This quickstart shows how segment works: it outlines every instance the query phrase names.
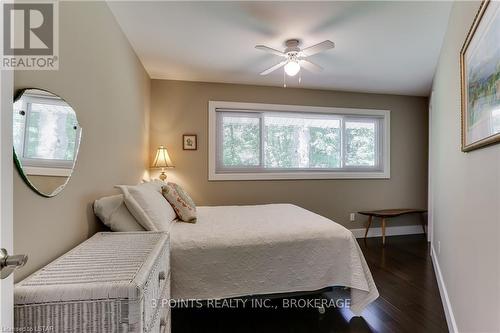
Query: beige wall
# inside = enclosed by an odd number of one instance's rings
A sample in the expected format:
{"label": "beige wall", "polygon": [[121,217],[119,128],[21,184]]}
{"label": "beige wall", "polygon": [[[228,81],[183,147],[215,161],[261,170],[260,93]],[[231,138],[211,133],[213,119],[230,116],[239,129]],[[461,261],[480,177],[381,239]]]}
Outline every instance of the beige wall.
{"label": "beige wall", "polygon": [[63,192],[53,198],[47,199],[37,195],[26,186],[18,174],[14,171],[14,222],[15,252],[29,254],[28,265],[16,274],[16,281],[62,254],[94,233],[100,227],[91,210],[92,201],[105,194],[115,193],[114,184],[136,183],[140,180],[147,165],[150,88],[150,80],[106,4],[102,2],[60,2],[60,69],[56,71],[19,71],[15,73],[15,88],[36,87],[46,89],[64,98],[74,109],[83,129],[79,155],[73,175]]}
{"label": "beige wall", "polygon": [[[167,146],[176,168],[168,172],[170,179],[184,185],[198,205],[224,205],[290,202],[328,217],[350,228],[363,228],[364,217],[358,216],[356,222],[349,222],[349,213],[364,209],[399,207],[426,207],[427,175],[427,155],[428,115],[426,98],[299,89],[175,81],[153,80],[151,89],[151,120],[150,153],[152,157],[156,146],[163,144]],[[286,104],[383,109],[391,109],[391,180],[319,180],[267,181],[238,181],[208,182],[208,100]],[[198,151],[182,151],[182,137],[184,133],[198,134],[199,146]],[[390,225],[419,223],[415,217],[394,219]]]}
{"label": "beige wall", "polygon": [[468,153],[462,153],[460,149],[460,86],[459,52],[479,6],[480,2],[456,2],[453,7],[433,86],[431,125],[431,192],[434,226],[433,246],[436,251],[440,250],[436,257],[439,264],[459,332],[500,332],[500,144]]}
{"label": "beige wall", "polygon": [[68,178],[67,176],[55,176],[33,175],[26,175],[29,181],[36,189],[42,193],[50,195],[51,194],[62,185],[64,185]]}

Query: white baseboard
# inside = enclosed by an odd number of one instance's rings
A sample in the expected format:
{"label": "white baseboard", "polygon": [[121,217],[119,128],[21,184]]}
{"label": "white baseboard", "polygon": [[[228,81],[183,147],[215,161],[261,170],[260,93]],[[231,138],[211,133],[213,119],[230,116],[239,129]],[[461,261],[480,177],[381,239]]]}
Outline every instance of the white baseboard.
{"label": "white baseboard", "polygon": [[448,327],[450,332],[454,333],[458,333],[458,329],[453,312],[444,281],[439,264],[435,251],[433,246],[431,244],[431,256],[435,272],[439,290],[444,310]]}
{"label": "white baseboard", "polygon": [[[420,234],[424,233],[421,225],[410,225],[408,226],[392,226],[386,227],[386,236],[406,235],[415,234]],[[369,231],[367,237],[382,237],[382,231],[381,227],[372,227]],[[350,229],[356,238],[363,238],[365,233],[366,228],[361,228],[357,229]]]}

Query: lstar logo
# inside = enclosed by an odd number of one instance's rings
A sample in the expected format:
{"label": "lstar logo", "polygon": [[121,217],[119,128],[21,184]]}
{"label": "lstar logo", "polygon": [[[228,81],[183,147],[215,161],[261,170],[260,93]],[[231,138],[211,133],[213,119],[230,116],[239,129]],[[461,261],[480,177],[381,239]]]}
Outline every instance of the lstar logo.
{"label": "lstar logo", "polygon": [[57,2],[17,2],[15,3],[3,3],[2,10],[3,27],[2,59],[1,64],[2,69],[26,69],[47,70],[58,69],[58,17]]}

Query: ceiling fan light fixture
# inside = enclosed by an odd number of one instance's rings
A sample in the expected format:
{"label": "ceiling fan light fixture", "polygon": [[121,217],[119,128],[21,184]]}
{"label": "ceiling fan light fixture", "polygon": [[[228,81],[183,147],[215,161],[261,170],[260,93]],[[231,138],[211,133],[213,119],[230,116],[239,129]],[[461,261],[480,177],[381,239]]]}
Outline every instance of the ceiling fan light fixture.
{"label": "ceiling fan light fixture", "polygon": [[299,72],[301,68],[299,63],[297,62],[299,61],[291,60],[285,65],[284,69],[287,75],[290,76],[294,76]]}
{"label": "ceiling fan light fixture", "polygon": [[281,57],[281,61],[260,73],[260,75],[267,75],[283,67],[284,67],[284,76],[287,75],[292,77],[296,75],[300,72],[302,67],[307,71],[318,72],[322,71],[322,67],[308,60],[307,57],[334,48],[335,44],[329,40],[326,40],[322,42],[306,48],[300,48],[299,45],[300,41],[296,39],[290,39],[285,42],[286,48],[283,52],[263,45],[256,45],[255,48],[262,51]]}

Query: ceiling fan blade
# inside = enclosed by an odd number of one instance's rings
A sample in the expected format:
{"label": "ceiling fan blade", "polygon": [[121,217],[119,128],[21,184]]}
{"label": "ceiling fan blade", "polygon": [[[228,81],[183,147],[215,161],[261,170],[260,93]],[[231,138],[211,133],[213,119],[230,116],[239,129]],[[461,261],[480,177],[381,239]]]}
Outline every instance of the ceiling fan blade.
{"label": "ceiling fan blade", "polygon": [[284,60],[279,63],[275,65],[260,73],[260,75],[266,75],[280,68],[286,64],[287,62],[287,60]]}
{"label": "ceiling fan blade", "polygon": [[259,50],[273,54],[278,56],[285,57],[286,55],[286,54],[282,52],[272,48],[262,45],[256,45],[255,48]]}
{"label": "ceiling fan blade", "polygon": [[301,67],[302,67],[309,71],[314,72],[320,72],[324,69],[322,67],[308,60],[302,59],[299,62]]}
{"label": "ceiling fan blade", "polygon": [[322,42],[312,46],[306,48],[302,50],[301,51],[304,56],[310,56],[318,53],[335,47],[335,45],[332,41],[328,40]]}

